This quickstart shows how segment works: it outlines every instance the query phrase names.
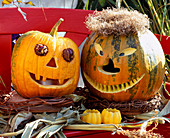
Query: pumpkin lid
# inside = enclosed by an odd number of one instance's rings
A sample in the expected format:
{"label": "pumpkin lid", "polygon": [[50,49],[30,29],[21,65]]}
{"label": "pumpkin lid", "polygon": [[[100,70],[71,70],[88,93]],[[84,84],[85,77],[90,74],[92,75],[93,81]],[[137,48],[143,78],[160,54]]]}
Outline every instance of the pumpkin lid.
{"label": "pumpkin lid", "polygon": [[114,8],[106,8],[108,9],[104,9],[101,11],[96,11],[92,14],[91,15],[90,13],[88,17],[86,17],[86,21],[85,23],[88,29],[102,35],[107,36],[113,34],[117,36],[124,35],[132,34],[137,32],[139,31],[141,32],[147,30],[145,29],[149,29],[149,18],[145,15],[135,10],[128,11],[126,8],[122,8],[118,9]]}

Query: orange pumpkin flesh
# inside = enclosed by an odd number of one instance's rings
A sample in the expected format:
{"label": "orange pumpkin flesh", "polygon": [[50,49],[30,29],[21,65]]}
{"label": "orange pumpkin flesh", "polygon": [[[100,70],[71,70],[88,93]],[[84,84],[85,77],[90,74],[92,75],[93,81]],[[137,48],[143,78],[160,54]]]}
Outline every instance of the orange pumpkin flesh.
{"label": "orange pumpkin flesh", "polygon": [[128,101],[136,99],[147,100],[154,96],[161,86],[164,75],[164,71],[165,59],[163,51],[161,46],[156,37],[149,30],[142,34],[138,33],[133,35],[125,36],[121,36],[115,37],[114,35],[110,35],[106,37],[97,34],[93,32],[89,37],[86,42],[83,49],[82,54],[81,62],[82,72],[83,79],[86,85],[92,93],[102,98],[112,101]]}
{"label": "orange pumpkin flesh", "polygon": [[[15,89],[21,96],[28,98],[36,96],[62,96],[67,94],[71,94],[76,88],[78,83],[79,77],[79,73],[80,59],[79,50],[76,44],[71,40],[69,38],[59,37],[56,35],[58,26],[62,21],[60,19],[49,34],[37,31],[31,31],[26,33],[19,38],[15,44],[12,56],[12,61],[11,65],[12,67],[11,71],[12,75],[12,82]],[[69,52],[70,48],[72,53],[70,54]],[[37,44],[39,47],[36,49]]]}

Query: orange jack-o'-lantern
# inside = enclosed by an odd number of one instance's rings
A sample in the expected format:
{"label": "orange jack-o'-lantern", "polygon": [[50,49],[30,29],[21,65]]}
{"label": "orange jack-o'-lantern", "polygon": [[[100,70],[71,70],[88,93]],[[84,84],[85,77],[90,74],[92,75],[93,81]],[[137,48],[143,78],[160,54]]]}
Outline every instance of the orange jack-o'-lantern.
{"label": "orange jack-o'-lantern", "polygon": [[155,36],[149,29],[149,20],[146,15],[144,15],[136,11],[129,11],[126,9],[116,9],[107,9],[100,12],[95,12],[87,17],[86,24],[87,26],[92,32],[85,44],[82,51],[82,57],[81,61],[82,73],[84,81],[87,86],[92,93],[102,98],[112,101],[128,101],[136,99],[147,100],[154,96],[161,86],[164,76],[164,71],[165,59],[163,51],[161,46],[158,40]]}
{"label": "orange jack-o'-lantern", "polygon": [[114,35],[110,35],[106,37],[97,34],[93,32],[89,37],[86,42],[83,49],[82,54],[81,65],[82,69],[82,73],[85,83],[92,93],[100,97],[105,98],[111,101],[127,101],[131,100],[136,99],[146,100],[152,97],[159,89],[162,83],[164,75],[164,68],[165,60],[163,51],[161,46],[159,42],[153,33],[152,34],[149,30],[144,33],[140,34],[125,36],[121,36],[115,37]]}
{"label": "orange jack-o'-lantern", "polygon": [[60,37],[57,36],[57,31],[59,24],[64,20],[60,19],[53,28],[49,34],[37,31],[30,31],[22,35],[17,41],[14,47],[12,55],[11,71],[12,77],[12,83],[16,91],[22,96],[27,98],[37,96],[61,96],[72,93],[76,88],[78,83],[79,77],[79,73],[80,59],[79,50],[77,46],[73,41],[68,38]]}

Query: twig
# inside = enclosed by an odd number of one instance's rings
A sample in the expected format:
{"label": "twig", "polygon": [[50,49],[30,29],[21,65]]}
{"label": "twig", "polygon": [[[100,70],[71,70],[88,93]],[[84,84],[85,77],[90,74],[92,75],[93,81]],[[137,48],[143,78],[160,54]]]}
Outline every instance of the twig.
{"label": "twig", "polygon": [[65,127],[64,128],[64,129],[77,130],[103,130],[110,131],[114,131],[118,129],[119,129],[120,125],[116,126],[118,125],[110,124],[99,124],[95,125],[83,124],[76,124],[78,125],[74,124],[76,125],[69,125]]}
{"label": "twig", "polygon": [[23,133],[24,131],[24,129],[21,129],[21,130],[14,132],[7,133],[1,134],[0,133],[0,137],[5,137],[16,136]]}

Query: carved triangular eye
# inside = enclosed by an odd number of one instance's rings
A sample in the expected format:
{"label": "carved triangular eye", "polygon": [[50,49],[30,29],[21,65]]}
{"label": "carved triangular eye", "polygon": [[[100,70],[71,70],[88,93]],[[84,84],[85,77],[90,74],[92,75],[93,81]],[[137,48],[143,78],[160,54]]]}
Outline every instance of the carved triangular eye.
{"label": "carved triangular eye", "polygon": [[99,45],[101,44],[95,43],[94,44],[95,50],[99,56],[103,56],[103,50],[101,46]]}
{"label": "carved triangular eye", "polygon": [[46,45],[42,44],[36,44],[35,48],[34,49],[35,53],[39,56],[45,56],[48,52],[48,47]]}

